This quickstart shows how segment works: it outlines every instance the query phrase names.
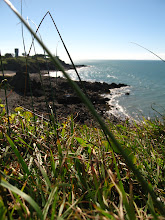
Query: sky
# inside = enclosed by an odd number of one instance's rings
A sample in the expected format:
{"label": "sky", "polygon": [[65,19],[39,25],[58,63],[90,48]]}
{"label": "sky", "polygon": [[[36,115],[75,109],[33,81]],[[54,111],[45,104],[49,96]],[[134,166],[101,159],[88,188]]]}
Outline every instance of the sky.
{"label": "sky", "polygon": [[[73,61],[92,59],[137,59],[144,60],[157,59],[157,57],[135,44],[131,43],[132,42],[139,44],[155,53],[165,59],[165,0],[68,0],[22,0],[22,14],[24,19],[28,20],[30,26],[35,30],[46,13],[49,10],[58,28]],[[14,53],[14,48],[19,48],[19,55],[21,55],[24,51],[22,36],[22,31],[20,21],[3,0],[0,0],[0,46],[1,54],[10,53]],[[65,51],[51,19],[48,15],[44,20],[39,30],[42,39],[46,45],[54,55],[58,55],[63,60],[68,61],[69,59]],[[24,37],[26,48],[26,52],[28,53],[32,39],[32,38],[26,28],[23,28]],[[35,47],[31,51],[31,56],[35,53],[43,53],[42,48],[35,41]],[[21,14],[21,0],[11,0],[11,2]]]}

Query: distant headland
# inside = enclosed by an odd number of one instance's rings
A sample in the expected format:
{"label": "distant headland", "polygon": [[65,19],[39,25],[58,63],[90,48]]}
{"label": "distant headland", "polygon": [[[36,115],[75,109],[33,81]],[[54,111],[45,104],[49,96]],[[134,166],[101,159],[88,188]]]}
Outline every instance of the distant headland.
{"label": "distant headland", "polygon": [[[29,56],[27,57],[27,61],[26,63],[26,58],[23,56],[14,57],[12,54],[8,53],[1,57],[2,58],[3,68],[5,70],[13,71],[18,72],[18,71],[23,72],[25,72],[27,68],[29,73],[34,73],[45,70],[57,71],[58,69],[54,64],[50,58],[42,54],[37,54],[33,56]],[[69,64],[68,64],[63,61],[57,56],[58,59],[64,68],[66,70],[73,69],[73,65]],[[83,67],[86,65],[76,65],[76,67]]]}

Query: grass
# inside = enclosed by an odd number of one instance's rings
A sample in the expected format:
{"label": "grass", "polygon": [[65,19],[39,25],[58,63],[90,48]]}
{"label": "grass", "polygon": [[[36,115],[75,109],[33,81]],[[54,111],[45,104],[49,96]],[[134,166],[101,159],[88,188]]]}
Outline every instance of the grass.
{"label": "grass", "polygon": [[[29,72],[38,72],[38,65],[39,65],[41,70],[47,70],[48,65],[50,69],[53,70],[57,70],[52,62],[49,58],[47,58],[36,56],[29,56],[28,59],[28,63],[27,65]],[[18,56],[20,57],[12,57],[10,58],[2,57],[2,62],[5,70],[20,71],[25,71],[26,67],[26,61],[25,57],[24,57]],[[36,60],[37,59],[38,64],[37,66]],[[60,62],[62,62],[61,60]],[[65,63],[64,64],[65,66]]]}
{"label": "grass", "polygon": [[[117,149],[113,150],[106,139],[101,129],[84,125],[75,124],[72,117],[68,117],[66,121],[58,125],[58,139],[54,128],[49,123],[39,118],[35,118],[37,124],[35,132],[33,114],[20,108],[16,108],[14,112],[10,116],[10,121],[11,133],[9,138],[7,131],[7,116],[3,105],[1,103],[1,112],[0,117],[1,129],[0,136],[1,152],[0,162],[1,186],[0,190],[1,202],[0,204],[1,216],[11,219],[16,219],[20,217],[24,219],[65,219],[151,219],[153,215],[156,219],[160,219],[161,215],[159,211],[155,206],[150,196],[139,184],[135,176],[126,164],[125,161]],[[154,186],[154,191],[158,194],[161,201],[165,202],[165,194],[164,190],[165,182],[165,174],[164,145],[165,139],[164,124],[157,121],[145,121],[139,125],[135,124],[131,126],[127,123],[114,125],[109,122],[108,128],[112,131],[123,148],[126,144],[130,152],[132,159],[142,171],[143,177]]]}
{"label": "grass", "polygon": [[[1,109],[0,119],[1,123],[0,142],[1,140],[1,155],[0,160],[1,168],[0,197],[0,214],[3,218],[16,219],[18,218],[27,219],[132,219],[140,218],[141,219],[160,219],[165,215],[164,202],[164,122],[154,121],[155,122],[145,120],[139,125],[135,124],[131,127],[127,123],[118,125],[114,125],[109,122],[105,123],[97,113],[90,101],[81,90],[70,78],[67,74],[57,58],[53,56],[46,46],[37,36],[8,0],[4,0],[6,2],[43,48],[57,68],[62,71],[67,80],[100,125],[100,129],[95,127],[91,128],[86,126],[75,124],[72,115],[61,125],[53,120],[53,111],[49,123],[42,118],[38,118],[30,112],[24,111],[20,108],[16,108],[14,113],[10,114],[6,114],[3,104],[0,105]],[[10,123],[10,133],[8,128]]]}

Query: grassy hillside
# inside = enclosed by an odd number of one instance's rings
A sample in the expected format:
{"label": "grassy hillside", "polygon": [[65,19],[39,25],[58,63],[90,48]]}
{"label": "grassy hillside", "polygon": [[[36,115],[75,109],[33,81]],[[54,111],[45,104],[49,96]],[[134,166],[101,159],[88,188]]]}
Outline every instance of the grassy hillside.
{"label": "grassy hillside", "polygon": [[[0,158],[0,173],[1,177],[0,198],[0,216],[12,219],[50,219],[153,219],[151,218],[160,219],[161,214],[154,204],[150,196],[138,182],[136,177],[126,164],[124,159],[114,146],[112,142],[109,143],[100,129],[96,127],[91,127],[74,123],[72,116],[68,116],[68,119],[61,124],[57,123],[52,124],[33,114],[20,108],[16,108],[14,112],[7,117],[4,107],[1,103],[0,121],[1,125],[0,138],[1,149]],[[123,148],[127,147],[127,151],[132,160],[142,172],[143,177],[152,185],[160,201],[165,202],[165,194],[164,190],[165,182],[165,139],[164,124],[157,121],[145,121],[139,125],[135,123],[131,126],[127,123],[114,125],[107,121],[108,126],[115,136]]]}
{"label": "grassy hillside", "polygon": [[[48,70],[46,69],[54,70],[58,70],[58,69],[49,58],[45,58],[44,56],[38,55],[39,56],[35,55],[36,56],[31,56],[27,58],[27,67],[29,72],[34,73],[39,71],[39,69],[42,70]],[[2,59],[4,70],[18,71],[25,72],[26,70],[26,61],[25,57],[2,57]],[[59,59],[59,60],[65,69],[69,69],[72,68],[72,65],[67,64],[63,61]]]}

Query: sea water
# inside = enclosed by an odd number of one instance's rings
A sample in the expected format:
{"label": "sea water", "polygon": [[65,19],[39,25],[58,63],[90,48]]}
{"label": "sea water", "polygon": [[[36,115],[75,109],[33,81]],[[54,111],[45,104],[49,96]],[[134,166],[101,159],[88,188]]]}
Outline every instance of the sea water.
{"label": "sea water", "polygon": [[[157,61],[123,60],[102,60],[90,61],[82,61],[76,64],[84,64],[88,66],[77,69],[82,80],[103,82],[110,83],[123,83],[129,86],[118,89],[111,90],[109,95],[110,99],[109,105],[114,106],[110,112],[116,116],[122,117],[123,119],[128,117],[137,120],[142,119],[142,117],[149,118],[153,118],[158,117],[161,119],[163,114],[165,116],[165,63],[161,61]],[[72,79],[77,80],[77,76],[74,70],[69,70],[68,73]],[[56,76],[56,72],[52,72],[50,76]]]}

